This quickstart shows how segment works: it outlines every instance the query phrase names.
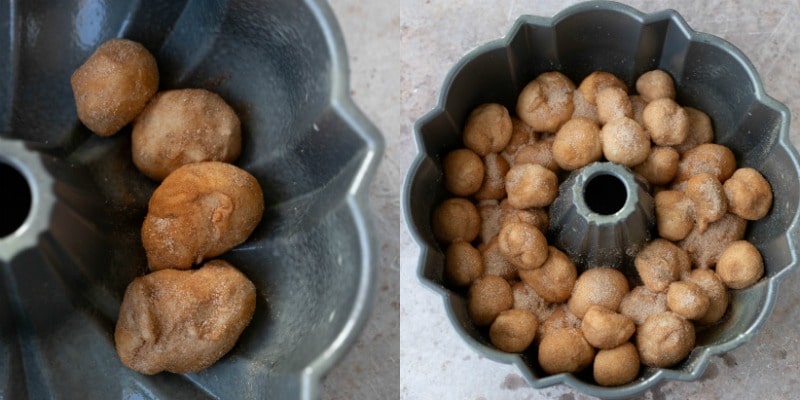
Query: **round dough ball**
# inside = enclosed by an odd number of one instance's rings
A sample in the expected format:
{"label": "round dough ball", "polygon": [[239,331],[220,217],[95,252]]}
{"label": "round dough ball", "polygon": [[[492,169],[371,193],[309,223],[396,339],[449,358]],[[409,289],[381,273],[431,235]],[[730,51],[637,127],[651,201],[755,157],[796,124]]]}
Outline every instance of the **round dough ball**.
{"label": "round dough ball", "polygon": [[634,172],[638,173],[643,177],[652,185],[664,185],[669,183],[674,177],[677,171],[680,156],[678,152],[671,147],[657,146],[653,146],[646,159],[640,164],[633,168]]}
{"label": "round dough ball", "polygon": [[501,220],[503,225],[515,222],[522,222],[530,224],[536,227],[543,232],[547,231],[549,224],[549,215],[545,209],[541,208],[530,208],[521,210],[513,207],[508,203],[507,198],[500,202],[500,208],[502,211],[502,216]]}
{"label": "round dough ball", "polygon": [[150,99],[157,91],[159,83],[159,74],[155,58],[147,49],[137,42],[125,39],[111,39],[99,46],[95,51],[72,75],[70,80],[75,100],[78,117],[87,128],[99,136],[106,137],[112,135],[137,117]]}
{"label": "round dough ball", "polygon": [[213,259],[197,270],[164,269],[135,279],[126,289],[120,308],[114,336],[116,349],[122,363],[135,371],[149,375],[165,371],[176,373],[188,373],[200,371],[212,365],[230,350],[253,317],[256,306],[256,287],[247,277],[225,261]]}
{"label": "round dough ball", "polygon": [[649,290],[646,286],[640,285],[631,290],[623,299],[619,308],[620,313],[631,318],[637,326],[643,323],[651,316],[668,310],[667,303],[666,294],[662,292],[654,292]]}
{"label": "round dough ball", "polygon": [[694,214],[693,203],[683,192],[671,190],[664,190],[655,194],[655,209],[657,229],[660,236],[665,239],[675,241],[684,239],[692,230],[694,226]]}
{"label": "round dough ball", "polygon": [[542,298],[549,302],[556,303],[561,303],[568,300],[573,289],[577,276],[577,270],[575,265],[567,255],[555,247],[549,246],[547,258],[540,268],[529,270],[520,270],[519,275],[523,282],[534,289]]}
{"label": "round dough ball", "polygon": [[673,100],[668,98],[661,98],[648,103],[643,112],[643,117],[644,127],[650,134],[651,139],[656,145],[665,146],[669,146],[678,145],[684,142],[688,135],[689,123],[688,116],[685,110]]}
{"label": "round dough ball", "polygon": [[556,136],[555,135],[543,134],[541,138],[521,148],[517,153],[515,160],[515,164],[521,164],[528,163],[540,165],[556,173],[560,171],[560,169],[554,157],[554,153],[553,148]]}
{"label": "round dough ball", "polygon": [[485,169],[484,164],[480,157],[471,150],[462,148],[449,152],[445,157],[443,163],[443,173],[445,186],[448,191],[455,195],[464,197],[472,195],[480,189],[484,181]]}
{"label": "round dough ball", "polygon": [[488,243],[499,234],[500,229],[503,225],[504,211],[496,201],[492,200],[488,200],[484,201],[481,201],[477,207],[480,219],[480,229],[479,233],[481,243]]}
{"label": "round dough ball", "polygon": [[501,312],[496,318],[489,329],[489,336],[493,345],[502,351],[513,353],[517,353],[522,352],[528,348],[533,341],[538,326],[538,322],[535,315],[526,310],[518,309],[512,309]]}
{"label": "round dough ball", "polygon": [[580,318],[583,318],[587,310],[593,305],[598,305],[603,306],[613,311],[617,310],[621,301],[629,291],[629,287],[627,279],[620,271],[612,268],[601,267],[599,268],[591,268],[583,272],[578,278],[575,283],[572,295],[568,302],[568,306],[571,312]]}
{"label": "round dough ball", "polygon": [[244,242],[260,222],[264,211],[263,193],[256,178],[238,167],[222,162],[209,161],[182,166],[169,175],[154,192],[149,202],[148,211],[141,232],[143,244],[150,269],[154,271],[167,268],[187,269],[203,260],[217,256]]}
{"label": "round dough ball", "polygon": [[626,343],[613,349],[602,350],[598,351],[595,357],[593,367],[593,375],[595,380],[599,385],[606,386],[617,386],[626,384],[632,381],[638,376],[640,368],[640,361],[637,347],[631,343]]}
{"label": "round dough ball", "polygon": [[[553,312],[555,308],[555,305],[546,301],[532,288],[523,282],[517,282],[512,285],[513,304],[512,308],[526,310],[535,315],[538,323],[543,323]],[[539,330],[537,325],[537,331]]]}
{"label": "round dough ball", "polygon": [[485,156],[490,153],[499,153],[507,146],[511,138],[512,132],[512,121],[507,109],[502,105],[494,103],[488,103],[477,107],[470,113],[465,126],[463,134],[463,140],[465,147],[472,150],[480,156]]}
{"label": "round dough ball", "polygon": [[601,131],[601,139],[603,154],[608,161],[631,167],[640,164],[645,161],[650,153],[650,138],[640,125],[630,118],[623,117],[614,120],[604,125]]}
{"label": "round dough ball", "polygon": [[694,320],[698,319],[704,316],[708,310],[710,303],[709,299],[700,287],[689,281],[675,281],[670,284],[667,291],[667,305],[670,310],[687,319]]}
{"label": "round dough ball", "polygon": [[575,90],[573,93],[573,100],[574,110],[571,119],[580,118],[586,118],[591,120],[599,125],[600,123],[596,105],[589,103],[585,98],[583,94],[580,90]]}
{"label": "round dough ball", "polygon": [[758,220],[766,216],[773,202],[773,196],[770,184],[757,170],[750,168],[739,168],[733,174],[724,184],[723,187],[730,211],[738,216],[747,220]]}
{"label": "round dough ball", "polygon": [[539,340],[548,335],[563,329],[570,329],[579,330],[581,323],[581,319],[571,313],[566,305],[562,305],[555,307],[553,311],[539,327],[537,334]]}
{"label": "round dough ball", "polygon": [[603,155],[603,150],[600,138],[600,130],[596,123],[591,120],[584,118],[573,118],[565,123],[559,130],[555,136],[552,146],[552,155],[554,160],[560,168],[567,170],[575,170],[596,161],[600,160]]}
{"label": "round dough ball", "polygon": [[685,274],[689,274],[691,267],[690,258],[684,250],[669,241],[662,239],[655,239],[646,245],[637,255],[634,260],[635,267],[641,279],[646,287],[653,292],[661,292],[666,290],[671,282],[679,280]]}
{"label": "round dough ball", "polygon": [[511,117],[512,125],[512,133],[508,144],[502,152],[503,157],[510,163],[514,162],[514,159],[519,149],[527,145],[536,141],[537,136],[531,127],[519,118],[513,116]]}
{"label": "round dough ball", "polygon": [[489,326],[501,312],[510,309],[513,304],[513,298],[510,285],[505,279],[497,276],[485,276],[475,280],[469,288],[468,299],[468,313],[473,323],[478,326]]}
{"label": "round dough ball", "polygon": [[133,162],[142,173],[154,180],[162,180],[174,170],[185,164],[207,161],[233,162],[239,157],[241,150],[241,131],[239,119],[234,111],[220,96],[203,89],[181,89],[160,92],[150,101],[134,123],[131,141]]}
{"label": "round dough ball", "polygon": [[513,264],[521,269],[535,269],[540,267],[544,263],[548,256],[548,245],[545,237],[538,228],[530,224],[518,222],[519,223],[511,223],[503,226],[498,237],[499,248],[502,254]]}
{"label": "round dough ball", "polygon": [[595,71],[588,75],[581,83],[578,89],[580,91],[587,102],[592,105],[597,105],[597,94],[605,88],[614,87],[627,91],[627,85],[613,74],[602,71]]}
{"label": "round dough ball", "polygon": [[573,99],[574,83],[561,73],[556,71],[542,73],[527,85],[519,95],[516,107],[517,115],[537,132],[554,132],[573,115],[574,108]]}
{"label": "round dough ball", "polygon": [[580,371],[589,366],[594,358],[595,352],[593,348],[586,340],[578,329],[557,329],[541,338],[538,351],[538,360],[541,367],[547,374],[555,374],[565,372],[571,373]]}
{"label": "round dough ball", "polygon": [[712,267],[716,264],[725,248],[731,243],[744,237],[747,221],[731,213],[727,213],[723,218],[709,225],[705,232],[701,232],[696,228],[691,231],[688,236],[677,244],[689,254],[692,264],[698,268],[708,268]]}
{"label": "round dough ball", "polygon": [[636,338],[636,345],[638,349],[641,362],[646,366],[666,368],[673,366],[688,356],[695,344],[695,331],[692,323],[672,312],[668,311],[651,316],[638,328]]}
{"label": "round dough ball", "polygon": [[687,137],[682,144],[673,147],[682,155],[687,151],[702,144],[714,142],[714,133],[710,117],[705,113],[697,109],[690,107],[684,107],[685,110],[689,119],[689,132]]}
{"label": "round dough ball", "polygon": [[749,242],[744,240],[738,240],[728,245],[722,253],[716,265],[716,272],[724,283],[731,289],[743,289],[749,287],[758,281],[764,275],[764,265],[762,257],[757,248]]}
{"label": "round dough ball", "polygon": [[635,331],[635,325],[632,319],[629,317],[610,310],[602,306],[594,305],[588,309],[582,320],[581,329],[586,340],[593,346],[600,349],[610,349],[615,348],[628,341]]}
{"label": "round dough ball", "polygon": [[616,119],[625,117],[629,118],[633,118],[633,112],[632,105],[626,90],[621,88],[612,86],[601,90],[597,92],[596,99],[598,118],[601,124],[605,124]]}
{"label": "round dough ball", "polygon": [[727,310],[729,299],[727,288],[720,278],[713,270],[707,269],[694,269],[686,280],[695,284],[700,287],[709,300],[709,306],[707,312],[695,321],[703,325],[709,325],[717,322],[723,317]]}
{"label": "round dough ball", "polygon": [[664,71],[660,70],[653,70],[642,74],[636,82],[636,89],[645,101],[650,102],[663,98],[674,100],[676,96],[676,89],[672,77]]}
{"label": "round dough ball", "polygon": [[448,247],[445,258],[445,275],[447,280],[452,284],[458,286],[466,286],[471,284],[474,280],[483,275],[484,266],[483,265],[483,258],[480,251],[473,247],[470,243],[463,241],[455,241]]}
{"label": "round dough ball", "polygon": [[434,210],[432,222],[432,227],[435,238],[447,243],[457,240],[463,240],[471,243],[477,236],[480,230],[481,221],[480,216],[475,205],[468,200],[461,198],[452,198],[444,201]]}
{"label": "round dough ball", "polygon": [[515,164],[506,175],[505,180],[508,201],[511,206],[520,209],[549,206],[557,196],[559,186],[558,179],[555,173],[540,165],[534,164]]}
{"label": "round dough ball", "polygon": [[508,280],[516,279],[518,275],[518,270],[516,266],[510,262],[506,256],[501,252],[499,244],[498,237],[493,238],[487,243],[482,243],[478,248],[482,255],[484,267],[484,275],[498,276]]}
{"label": "round dough ball", "polygon": [[505,176],[510,168],[509,163],[501,156],[496,153],[491,153],[483,158],[483,164],[485,173],[483,179],[483,183],[474,195],[477,200],[498,200],[505,197]]}
{"label": "round dough ball", "polygon": [[700,233],[705,232],[709,223],[717,221],[723,217],[727,211],[727,200],[722,185],[713,175],[702,173],[694,176],[688,180],[685,191],[687,196],[693,203],[695,219],[698,225],[698,229]]}
{"label": "round dough ball", "polygon": [[693,176],[702,173],[707,173],[717,178],[720,182],[724,182],[731,177],[736,169],[736,160],[731,150],[724,146],[712,143],[706,143],[684,152],[678,166],[678,170],[674,179],[675,183],[685,181],[689,179]]}

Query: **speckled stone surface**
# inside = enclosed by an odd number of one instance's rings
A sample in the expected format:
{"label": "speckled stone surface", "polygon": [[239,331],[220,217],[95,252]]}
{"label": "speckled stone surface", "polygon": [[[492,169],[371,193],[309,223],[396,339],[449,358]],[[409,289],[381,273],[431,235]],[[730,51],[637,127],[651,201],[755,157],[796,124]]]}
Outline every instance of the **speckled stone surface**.
{"label": "speckled stone surface", "polygon": [[[447,319],[442,299],[419,283],[416,274],[418,251],[405,226],[401,224],[400,233],[400,397],[404,399],[554,399],[569,400],[590,398],[563,385],[540,390],[530,388],[515,368],[483,358],[463,342]],[[503,36],[520,14],[552,16],[575,1],[512,1],[404,0],[401,6],[400,23],[401,56],[400,77],[400,133],[388,143],[401,149],[392,151],[400,157],[393,161],[405,172],[416,152],[412,131],[414,121],[433,107],[445,76],[451,67],[467,52],[484,43]],[[690,398],[707,399],[797,399],[800,388],[800,312],[796,306],[800,301],[800,273],[795,271],[783,281],[775,309],[762,331],[754,340],[712,361],[701,379],[695,382],[666,382],[644,394],[644,399]],[[754,63],[760,74],[767,93],[786,104],[795,117],[800,113],[800,1],[679,1],[637,1],[626,2],[646,13],[670,8],[678,10],[695,30],[711,33],[724,38],[740,48]],[[794,146],[800,145],[800,131],[795,119],[792,123],[791,136]]]}

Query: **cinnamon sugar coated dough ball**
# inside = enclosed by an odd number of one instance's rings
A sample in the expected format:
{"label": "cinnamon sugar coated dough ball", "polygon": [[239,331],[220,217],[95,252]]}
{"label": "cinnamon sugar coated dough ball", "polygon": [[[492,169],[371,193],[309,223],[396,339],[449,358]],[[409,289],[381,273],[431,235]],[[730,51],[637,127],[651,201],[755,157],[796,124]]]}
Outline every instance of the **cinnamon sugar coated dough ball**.
{"label": "cinnamon sugar coated dough ball", "polygon": [[95,51],[72,75],[70,80],[75,100],[78,117],[87,128],[96,134],[104,137],[112,135],[133,120],[141,113],[150,98],[156,93],[159,83],[159,75],[155,59],[149,51],[139,43],[125,39],[111,39],[99,46]]}
{"label": "cinnamon sugar coated dough ball", "polygon": [[477,208],[479,216],[479,222],[480,226],[479,233],[479,238],[482,243],[487,243],[497,236],[503,224],[504,211],[495,200],[486,200],[480,202]]}
{"label": "cinnamon sugar coated dough ball", "polygon": [[715,222],[723,217],[727,211],[727,200],[722,185],[713,175],[702,173],[691,177],[687,182],[685,192],[688,198],[692,200],[694,207],[694,213],[699,232],[704,232],[707,228],[709,223]]}
{"label": "cinnamon sugar coated dough ball", "polygon": [[508,172],[505,179],[507,198],[510,205],[519,209],[549,206],[557,196],[559,184],[558,179],[555,173],[537,164],[515,164]]}
{"label": "cinnamon sugar coated dough ball", "polygon": [[712,123],[710,117],[704,112],[692,107],[684,107],[685,110],[689,119],[689,132],[686,139],[682,144],[673,147],[681,154],[682,154],[689,150],[702,144],[714,142],[714,133]]}
{"label": "cinnamon sugar coated dough ball", "polygon": [[506,147],[510,140],[512,132],[512,121],[507,109],[502,105],[494,103],[487,103],[476,108],[470,113],[465,126],[463,134],[463,140],[465,147],[472,150],[480,156],[484,156],[490,153],[499,153]]}
{"label": "cinnamon sugar coated dough ball", "polygon": [[483,158],[484,172],[483,183],[474,195],[477,200],[498,200],[505,197],[505,184],[504,180],[506,175],[510,168],[509,163],[503,157],[496,153],[491,153]]}
{"label": "cinnamon sugar coated dough ball", "polygon": [[521,270],[519,274],[522,281],[532,288],[544,299],[549,302],[556,303],[566,302],[569,298],[577,278],[577,271],[576,267],[570,258],[564,253],[555,247],[549,246],[547,258],[539,269],[527,270]]}
{"label": "cinnamon sugar coated dough ball", "polygon": [[758,220],[766,216],[771,207],[773,200],[773,196],[771,187],[769,183],[757,170],[750,168],[738,168],[724,184],[723,187],[730,211],[738,216],[747,220]]}
{"label": "cinnamon sugar coated dough ball", "polygon": [[638,376],[640,368],[640,362],[637,347],[631,343],[626,343],[613,349],[603,350],[598,351],[595,357],[593,368],[593,377],[598,384],[604,386],[616,386],[623,385],[632,381]]}
{"label": "cinnamon sugar coated dough ball", "polygon": [[498,276],[508,280],[515,279],[518,275],[518,268],[512,263],[508,259],[502,252],[499,245],[498,237],[493,238],[487,243],[480,244],[478,248],[482,255],[484,267],[484,275]]}
{"label": "cinnamon sugar coated dough ball", "polygon": [[533,129],[522,120],[514,116],[511,117],[512,125],[512,134],[508,143],[502,153],[505,158],[510,162],[513,162],[514,157],[517,153],[517,151],[526,145],[532,143],[536,140],[537,136]]}
{"label": "cinnamon sugar coated dough ball", "polygon": [[560,168],[567,170],[574,170],[580,168],[600,159],[603,154],[600,138],[600,130],[596,123],[586,118],[573,118],[565,123],[558,131],[552,145],[552,155],[554,160]]}
{"label": "cinnamon sugar coated dough ball", "polygon": [[559,164],[555,160],[553,148],[556,136],[549,134],[543,134],[539,139],[521,148],[517,153],[515,160],[516,164],[530,163],[540,165],[554,172],[560,172]]}
{"label": "cinnamon sugar coated dough ball", "polygon": [[211,161],[184,165],[171,173],[154,192],[149,202],[148,211],[141,232],[143,244],[150,269],[155,270],[167,268],[187,269],[203,260],[217,256],[244,242],[260,222],[264,211],[263,193],[257,180],[247,172],[231,164]]}
{"label": "cinnamon sugar coated dough ball", "polygon": [[665,239],[675,241],[682,240],[691,232],[694,227],[694,206],[692,202],[683,192],[672,190],[664,190],[655,194],[655,207],[656,223],[659,236]]}
{"label": "cinnamon sugar coated dough ball", "polygon": [[708,310],[710,305],[710,301],[708,297],[700,287],[689,281],[675,281],[670,284],[667,293],[667,303],[670,310],[687,319],[696,320],[704,316]]}
{"label": "cinnamon sugar coated dough ball", "polygon": [[536,227],[543,232],[547,231],[549,224],[549,215],[544,208],[537,208],[517,209],[511,206],[505,198],[499,205],[502,212],[502,216],[501,220],[503,225],[514,222],[522,222],[530,224]]}
{"label": "cinnamon sugar coated dough ball", "polygon": [[511,223],[503,226],[498,237],[499,248],[502,254],[513,264],[521,269],[533,269],[538,268],[544,263],[548,256],[548,245],[545,237],[539,229],[532,225],[520,222],[518,223]]}
{"label": "cinnamon sugar coated dough ball", "polygon": [[679,145],[684,142],[688,135],[689,125],[688,115],[684,109],[674,101],[668,98],[661,98],[648,103],[643,112],[643,117],[644,127],[650,134],[651,139],[656,145],[665,146]]}
{"label": "cinnamon sugar coated dough ball", "polygon": [[572,294],[567,303],[570,311],[578,317],[583,318],[587,310],[593,305],[599,305],[614,311],[618,309],[620,303],[629,290],[627,278],[618,270],[611,268],[601,267],[603,268],[590,268],[583,272],[578,278],[575,283]]}
{"label": "cinnamon sugar coated dough ball", "polygon": [[457,286],[467,286],[483,274],[484,267],[483,264],[483,258],[480,252],[469,243],[464,241],[456,241],[448,247],[445,258],[445,274],[449,282]]}
{"label": "cinnamon sugar coated dough ball", "polygon": [[188,373],[200,371],[212,365],[230,350],[253,317],[256,305],[256,287],[247,277],[225,261],[213,259],[197,270],[184,270],[168,269],[154,272],[136,279],[127,287],[120,308],[114,336],[117,352],[123,364],[138,372],[149,375],[165,371],[176,373]]}
{"label": "cinnamon sugar coated dough ball", "polygon": [[480,326],[489,326],[501,312],[510,309],[513,305],[513,298],[510,285],[505,279],[495,276],[484,276],[474,281],[469,289],[468,300],[468,311],[470,318],[475,325]]}
{"label": "cinnamon sugar coated dough ball", "polygon": [[631,318],[622,314],[612,311],[604,307],[595,305],[590,307],[587,311],[582,320],[581,329],[586,340],[594,347],[600,349],[611,349],[619,346],[628,341],[635,331],[635,324]]}
{"label": "cinnamon sugar coated dough ball", "polygon": [[540,340],[545,336],[563,329],[568,329],[579,330],[582,320],[570,312],[568,307],[565,304],[557,306],[542,324],[540,324],[537,334],[537,338]]}
{"label": "cinnamon sugar coated dough ball", "polygon": [[457,240],[463,240],[469,242],[473,241],[477,236],[480,230],[481,219],[477,209],[473,203],[468,200],[461,198],[452,198],[444,201],[434,210],[432,222],[432,227],[435,238],[447,243]]}
{"label": "cinnamon sugar coated dough ball", "polygon": [[695,284],[702,289],[704,294],[709,298],[709,307],[705,314],[696,320],[697,323],[705,325],[713,324],[721,319],[726,312],[729,302],[729,298],[727,288],[720,278],[713,270],[707,269],[694,269],[686,280]]}
{"label": "cinnamon sugar coated dough ball", "polygon": [[472,195],[480,189],[484,180],[485,169],[484,164],[480,157],[474,152],[468,149],[461,148],[450,152],[445,156],[442,166],[445,188],[454,195],[464,197]]}
{"label": "cinnamon sugar coated dough ball", "polygon": [[[529,311],[535,315],[539,323],[544,322],[554,311],[555,305],[546,301],[532,288],[523,282],[517,282],[512,285],[513,309],[521,309]],[[537,331],[539,330],[537,326]]]}
{"label": "cinnamon sugar coated dough ball", "polygon": [[203,161],[213,161],[232,162],[239,157],[241,150],[241,130],[240,121],[234,110],[218,95],[203,89],[182,89],[160,92],[150,101],[134,123],[131,141],[133,162],[142,173],[155,180],[162,180],[171,172],[183,165]]}
{"label": "cinnamon sugar coated dough ball", "polygon": [[500,350],[512,353],[518,353],[523,351],[528,348],[533,341],[535,334],[537,330],[538,322],[535,315],[526,310],[518,309],[510,309],[500,313],[491,325],[489,332],[489,336],[492,344]]}
{"label": "cinnamon sugar coated dough ball", "polygon": [[728,245],[722,253],[716,265],[716,272],[723,282],[731,289],[743,289],[751,286],[759,280],[764,274],[764,265],[762,257],[757,248],[749,242],[744,240],[739,240]]}
{"label": "cinnamon sugar coated dough ball", "polygon": [[663,312],[668,310],[667,303],[666,294],[662,292],[655,292],[651,291],[645,286],[641,285],[636,287],[628,293],[622,301],[619,308],[620,313],[631,318],[637,326],[645,322],[649,316]]}
{"label": "cinnamon sugar coated dough ball", "polygon": [[650,102],[663,98],[674,100],[676,96],[676,91],[673,79],[669,74],[661,70],[652,70],[641,75],[636,82],[636,90],[642,97],[645,101]]}
{"label": "cinnamon sugar coated dough ball", "polygon": [[573,97],[574,83],[560,72],[552,71],[541,74],[524,88],[518,98],[516,108],[517,115],[537,132],[556,132],[561,125],[571,118],[574,110]]}
{"label": "cinnamon sugar coated dough ball", "polygon": [[705,232],[701,232],[695,227],[686,237],[677,244],[688,253],[691,260],[692,265],[698,268],[710,268],[716,265],[724,249],[731,243],[744,237],[747,221],[731,213],[727,213],[723,218],[709,225]]}
{"label": "cinnamon sugar coated dough ball", "polygon": [[588,75],[580,84],[578,89],[589,104],[595,105],[597,104],[596,99],[598,93],[605,88],[616,87],[627,91],[627,85],[613,74],[602,71],[595,71]]}
{"label": "cinnamon sugar coated dough ball", "polygon": [[736,169],[736,160],[731,150],[724,146],[712,143],[706,143],[684,152],[678,166],[678,170],[674,179],[678,183],[689,179],[693,176],[702,173],[707,173],[717,178],[720,182],[724,182],[731,177]]}
{"label": "cinnamon sugar coated dough ball", "polygon": [[633,118],[633,112],[632,105],[626,90],[618,87],[608,87],[599,91],[596,96],[596,103],[598,118],[601,124],[605,124],[616,119],[624,117]]}
{"label": "cinnamon sugar coated dough ball", "polygon": [[685,319],[672,312],[668,311],[651,316],[642,324],[638,327],[636,337],[636,344],[642,364],[653,367],[667,368],[674,365],[686,358],[694,347],[696,338],[693,324]]}
{"label": "cinnamon sugar coated dough ball", "polygon": [[650,138],[640,125],[630,118],[622,117],[608,123],[604,125],[601,131],[601,139],[603,154],[607,160],[613,162],[626,166],[634,166],[640,164],[645,161],[650,153]]}
{"label": "cinnamon sugar coated dough ball", "polygon": [[677,170],[680,157],[679,153],[674,149],[670,147],[660,146],[653,146],[646,159],[640,164],[635,166],[633,170],[645,178],[651,185],[664,185],[669,183],[674,177]]}
{"label": "cinnamon sugar coated dough ball", "polygon": [[573,93],[573,100],[574,110],[571,119],[580,118],[586,118],[591,120],[597,124],[601,123],[600,122],[596,105],[589,103],[585,98],[583,94],[580,90],[575,90]]}
{"label": "cinnamon sugar coated dough ball", "polygon": [[544,371],[549,374],[555,374],[565,372],[577,372],[582,370],[589,366],[594,358],[595,352],[593,348],[586,340],[578,329],[568,329],[557,329],[541,338],[538,351],[538,358],[539,364]]}
{"label": "cinnamon sugar coated dough ball", "polygon": [[647,244],[637,255],[634,260],[636,270],[644,284],[648,289],[654,292],[660,292],[666,290],[671,282],[681,279],[682,275],[690,273],[691,263],[688,254],[682,249],[676,245],[664,239],[655,239]]}

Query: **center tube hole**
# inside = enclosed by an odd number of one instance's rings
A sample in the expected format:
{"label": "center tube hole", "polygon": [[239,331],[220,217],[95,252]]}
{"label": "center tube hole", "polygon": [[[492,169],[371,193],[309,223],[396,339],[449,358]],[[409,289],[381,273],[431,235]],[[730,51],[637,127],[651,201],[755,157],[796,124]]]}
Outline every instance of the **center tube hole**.
{"label": "center tube hole", "polygon": [[584,188],[584,200],[587,205],[593,212],[603,215],[611,215],[616,213],[624,207],[627,199],[627,190],[623,182],[617,176],[606,174],[594,176],[589,180]]}
{"label": "center tube hole", "polygon": [[0,195],[0,239],[10,235],[16,231],[24,222],[30,212],[32,198],[30,188],[26,179],[18,170],[10,165],[0,161],[0,187],[2,187],[2,195]]}

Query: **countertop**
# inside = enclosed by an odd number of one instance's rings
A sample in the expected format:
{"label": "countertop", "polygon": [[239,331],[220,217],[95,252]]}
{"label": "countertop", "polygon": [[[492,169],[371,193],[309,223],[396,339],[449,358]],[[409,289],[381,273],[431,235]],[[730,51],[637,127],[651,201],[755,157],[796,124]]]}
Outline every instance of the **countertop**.
{"label": "countertop", "polygon": [[[515,368],[483,358],[460,338],[446,316],[442,299],[419,283],[416,274],[418,249],[404,224],[400,224],[400,399],[554,399],[569,400],[590,398],[563,385],[540,390],[530,388]],[[400,128],[389,126],[385,132],[391,153],[400,157],[392,159],[390,169],[399,168],[404,175],[416,151],[412,133],[414,121],[434,107],[444,76],[462,56],[479,45],[505,35],[517,17],[524,14],[552,16],[575,1],[512,1],[403,0],[400,14]],[[796,398],[800,388],[800,376],[796,375],[800,365],[800,309],[794,305],[800,304],[800,272],[795,271],[783,280],[775,309],[761,332],[751,341],[721,357],[712,360],[701,379],[694,382],[664,382],[643,395],[647,399],[686,398],[710,399],[747,398],[779,399]],[[759,71],[767,93],[786,104],[795,116],[800,115],[800,71],[800,3],[796,1],[648,1],[638,0],[627,3],[647,13],[671,7],[681,13],[692,28],[719,36],[731,42],[747,55]],[[791,128],[791,139],[796,148],[800,143],[800,132],[795,119]]]}

